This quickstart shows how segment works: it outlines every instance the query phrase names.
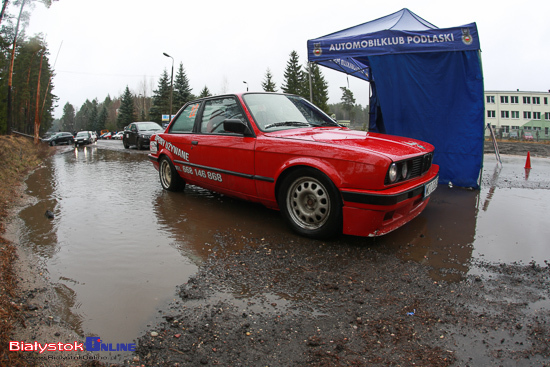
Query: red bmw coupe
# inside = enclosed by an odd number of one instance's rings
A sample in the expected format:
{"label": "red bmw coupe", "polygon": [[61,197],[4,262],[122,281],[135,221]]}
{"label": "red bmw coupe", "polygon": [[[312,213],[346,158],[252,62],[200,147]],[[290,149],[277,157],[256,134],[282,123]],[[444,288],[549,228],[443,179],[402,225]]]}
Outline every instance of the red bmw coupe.
{"label": "red bmw coupe", "polygon": [[324,238],[342,233],[359,236],[379,236],[396,229],[413,219],[425,208],[433,191],[437,188],[439,167],[432,163],[434,147],[428,143],[408,138],[352,130],[341,126],[314,105],[299,96],[273,93],[245,93],[204,98],[185,104],[164,131],[151,136],[149,157],[158,172],[163,189],[174,191],[182,190],[186,184],[195,185],[233,197],[261,203],[270,208],[279,210],[292,229],[302,235],[314,238]]}

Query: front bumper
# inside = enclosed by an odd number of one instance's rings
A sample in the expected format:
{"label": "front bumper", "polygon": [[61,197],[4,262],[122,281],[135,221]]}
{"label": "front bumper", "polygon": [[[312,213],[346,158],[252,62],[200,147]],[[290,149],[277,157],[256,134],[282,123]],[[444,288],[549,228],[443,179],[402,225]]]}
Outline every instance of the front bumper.
{"label": "front bumper", "polygon": [[[439,167],[433,164],[431,170],[419,180],[415,180],[414,186],[399,190],[387,190],[387,192],[341,191],[344,202],[343,213],[343,234],[359,236],[380,236],[388,233],[402,226],[413,219],[421,213],[429,202],[431,190],[437,184]],[[428,191],[426,196],[426,187]]]}

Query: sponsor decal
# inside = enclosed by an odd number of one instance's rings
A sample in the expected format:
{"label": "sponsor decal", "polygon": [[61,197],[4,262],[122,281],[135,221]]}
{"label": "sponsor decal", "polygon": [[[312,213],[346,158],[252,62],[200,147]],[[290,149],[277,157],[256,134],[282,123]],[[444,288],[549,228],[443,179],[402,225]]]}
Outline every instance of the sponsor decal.
{"label": "sponsor decal", "polygon": [[159,145],[164,146],[166,150],[167,150],[186,161],[189,162],[189,153],[179,148],[172,144],[172,143],[168,142],[158,135],[155,135],[155,140]]}
{"label": "sponsor decal", "polygon": [[322,52],[321,45],[321,43],[314,43],[314,48],[313,52],[315,56],[321,56]]}
{"label": "sponsor decal", "polygon": [[471,45],[473,41],[473,37],[471,36],[469,28],[463,28],[462,31],[462,42],[467,45]]}

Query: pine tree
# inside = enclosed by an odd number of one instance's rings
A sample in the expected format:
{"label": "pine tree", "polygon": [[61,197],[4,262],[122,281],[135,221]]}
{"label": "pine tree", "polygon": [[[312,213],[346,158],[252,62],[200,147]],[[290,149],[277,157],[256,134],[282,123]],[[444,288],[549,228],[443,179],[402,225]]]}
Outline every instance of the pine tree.
{"label": "pine tree", "polygon": [[162,115],[164,114],[168,115],[170,112],[170,95],[171,91],[170,86],[170,79],[165,68],[159,81],[157,90],[153,91],[153,104],[151,108],[149,113],[151,121],[162,123]]}
{"label": "pine tree", "polygon": [[[304,93],[303,97],[309,99],[312,95],[312,100],[311,102],[325,112],[330,113],[328,103],[329,98],[328,95],[328,84],[324,78],[320,69],[318,65],[311,62],[304,73],[303,86]],[[310,94],[310,86],[309,73],[313,74],[312,75],[312,80],[311,81],[313,93]]]}
{"label": "pine tree", "polygon": [[75,110],[73,105],[68,102],[67,102],[63,108],[63,114],[60,120],[61,122],[60,126],[62,130],[70,132],[74,132],[75,130]]}
{"label": "pine tree", "polygon": [[343,93],[341,99],[344,110],[348,111],[348,117],[350,121],[353,119],[352,112],[353,109],[356,101],[351,90],[345,87],[340,87]]}
{"label": "pine tree", "polygon": [[205,86],[201,92],[199,96],[199,98],[201,98],[208,97],[212,95],[207,87]]}
{"label": "pine tree", "polygon": [[268,68],[265,75],[265,79],[262,83],[262,87],[265,92],[276,92],[277,90],[275,82],[272,81],[273,76],[272,75],[270,69]]}
{"label": "pine tree", "polygon": [[299,63],[299,59],[298,55],[296,51],[292,51],[284,73],[284,82],[282,86],[283,92],[292,94],[303,95],[303,72]]}
{"label": "pine tree", "polygon": [[173,105],[174,111],[178,111],[184,104],[194,99],[194,97],[191,92],[192,90],[189,85],[189,81],[187,77],[182,63],[180,63],[178,71],[174,82],[174,86]]}
{"label": "pine tree", "polygon": [[107,122],[108,115],[107,106],[103,105],[97,119],[97,131],[100,131],[105,129]]}
{"label": "pine tree", "polygon": [[119,110],[117,121],[117,126],[121,131],[124,127],[137,120],[135,112],[134,103],[134,99],[127,85],[127,87],[121,99],[121,104]]}

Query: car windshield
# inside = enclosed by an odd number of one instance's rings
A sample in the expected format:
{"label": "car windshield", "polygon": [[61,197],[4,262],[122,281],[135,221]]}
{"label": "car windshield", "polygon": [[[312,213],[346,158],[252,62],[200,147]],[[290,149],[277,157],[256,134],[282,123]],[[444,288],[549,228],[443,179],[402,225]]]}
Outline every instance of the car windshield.
{"label": "car windshield", "polygon": [[149,122],[151,123],[145,123],[137,124],[138,130],[141,131],[153,131],[162,130],[162,128],[157,124],[153,122]]}
{"label": "car windshield", "polygon": [[310,127],[331,126],[335,127],[339,126],[336,122],[327,115],[306,100],[300,97],[280,94],[262,94],[247,94],[243,95],[243,99],[257,124],[258,128],[263,131],[270,131],[290,129],[304,127]]}
{"label": "car windshield", "polygon": [[80,132],[78,133],[77,133],[76,137],[88,137],[88,132]]}

